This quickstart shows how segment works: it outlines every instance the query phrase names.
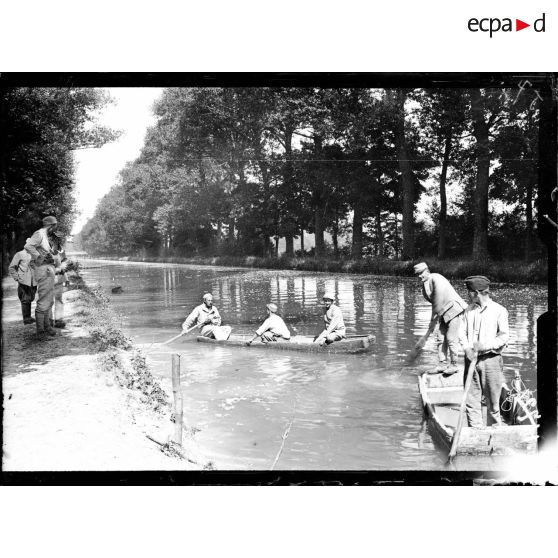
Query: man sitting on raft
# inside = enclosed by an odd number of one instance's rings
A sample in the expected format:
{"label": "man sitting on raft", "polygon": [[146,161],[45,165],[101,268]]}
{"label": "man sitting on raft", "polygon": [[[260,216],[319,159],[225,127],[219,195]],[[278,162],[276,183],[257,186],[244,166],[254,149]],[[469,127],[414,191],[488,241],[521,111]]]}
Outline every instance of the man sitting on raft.
{"label": "man sitting on raft", "polygon": [[324,309],[324,315],[325,329],[313,341],[321,346],[335,342],[345,338],[346,336],[345,327],[341,309],[333,304],[334,296],[332,293],[326,292],[323,297]]}
{"label": "man sitting on raft", "polygon": [[203,303],[195,308],[182,324],[183,331],[187,331],[191,328],[195,326],[201,327],[200,334],[205,337],[212,338],[219,340],[226,340],[230,336],[231,330],[231,326],[221,326],[221,317],[217,309],[213,304],[213,299],[212,294],[206,293],[203,297]]}
{"label": "man sitting on raft", "polygon": [[288,328],[284,321],[277,313],[278,309],[277,305],[273,303],[266,304],[266,306],[268,317],[250,340],[245,344],[248,346],[260,336],[262,343],[282,341],[289,341],[291,336]]}

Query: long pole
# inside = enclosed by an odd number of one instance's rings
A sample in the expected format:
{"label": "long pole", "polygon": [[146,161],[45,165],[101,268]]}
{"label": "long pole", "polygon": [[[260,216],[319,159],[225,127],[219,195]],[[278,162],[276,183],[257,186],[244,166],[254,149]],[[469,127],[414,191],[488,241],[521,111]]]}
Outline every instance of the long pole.
{"label": "long pole", "polygon": [[457,426],[453,437],[450,451],[448,457],[448,462],[452,462],[457,452],[460,437],[463,425],[467,398],[475,371],[477,360],[476,354],[474,358],[471,362],[470,360],[467,372],[467,376],[464,388],[464,391],[461,403]]}
{"label": "long pole", "polygon": [[183,417],[183,402],[180,378],[180,354],[172,354],[172,386],[174,398],[174,420],[175,424],[174,433],[174,439],[173,441],[181,447],[182,445]]}

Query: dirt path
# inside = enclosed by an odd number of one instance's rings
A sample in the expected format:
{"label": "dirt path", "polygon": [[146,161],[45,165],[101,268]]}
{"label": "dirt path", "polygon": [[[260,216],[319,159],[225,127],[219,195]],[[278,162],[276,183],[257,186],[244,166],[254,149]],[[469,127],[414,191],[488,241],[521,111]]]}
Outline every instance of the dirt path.
{"label": "dirt path", "polygon": [[35,325],[23,326],[14,282],[3,281],[2,336],[3,448],[2,467],[4,471],[177,470],[200,470],[207,460],[199,456],[194,444],[186,441],[185,448],[187,454],[196,464],[163,454],[157,444],[149,440],[146,434],[165,443],[172,432],[173,424],[169,421],[170,408],[163,412],[154,412],[141,402],[139,393],[119,386],[112,375],[100,369],[95,345],[88,336],[78,313],[77,291],[65,293],[67,326],[58,336],[41,342],[35,341]]}

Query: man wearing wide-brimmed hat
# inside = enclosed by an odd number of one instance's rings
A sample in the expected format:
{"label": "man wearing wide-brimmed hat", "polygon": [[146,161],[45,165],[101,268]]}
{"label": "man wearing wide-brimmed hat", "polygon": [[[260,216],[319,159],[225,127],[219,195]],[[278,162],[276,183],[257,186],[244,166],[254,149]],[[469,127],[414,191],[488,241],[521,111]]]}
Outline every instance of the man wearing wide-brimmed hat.
{"label": "man wearing wide-brimmed hat", "polygon": [[[472,382],[467,396],[466,405],[467,422],[469,426],[479,428],[483,426],[481,398],[484,393],[487,407],[487,425],[503,425],[500,413],[500,395],[504,381],[502,352],[509,340],[508,311],[490,298],[490,281],[486,276],[469,276],[465,282],[471,304],[462,315],[463,326],[460,332],[460,341],[465,351],[465,374],[473,374]],[[475,370],[469,370],[469,364],[477,356]]]}
{"label": "man wearing wide-brimmed hat", "polygon": [[[430,335],[439,323],[439,334],[437,339],[439,364],[432,372],[437,373],[442,372],[447,375],[454,374],[459,370],[457,364],[459,345],[459,334],[460,322],[459,317],[468,306],[443,275],[436,273],[431,273],[426,263],[422,262],[414,266],[414,272],[420,279],[422,283],[422,293],[425,299],[432,304],[432,315],[427,333],[416,343],[415,350],[421,349]],[[446,363],[449,352],[450,364]]]}
{"label": "man wearing wide-brimmed hat", "polygon": [[334,301],[334,293],[328,291],[322,296],[324,307],[324,317],[325,329],[315,338],[314,342],[320,345],[329,344],[345,338],[346,336],[345,326],[341,309],[333,303]]}
{"label": "man wearing wide-brimmed hat", "polygon": [[35,232],[27,241],[24,248],[31,256],[31,265],[34,269],[38,295],[36,306],[35,314],[37,333],[38,339],[45,339],[46,335],[56,336],[56,333],[50,322],[50,315],[54,301],[54,285],[55,279],[54,250],[49,239],[49,233],[52,233],[57,227],[57,219],[53,216],[47,216],[42,221],[43,227]]}
{"label": "man wearing wide-brimmed hat", "polygon": [[254,335],[246,344],[249,346],[253,342],[259,337],[263,343],[282,341],[286,341],[290,340],[291,335],[289,330],[283,319],[277,314],[278,310],[277,304],[269,303],[266,306],[268,316]]}

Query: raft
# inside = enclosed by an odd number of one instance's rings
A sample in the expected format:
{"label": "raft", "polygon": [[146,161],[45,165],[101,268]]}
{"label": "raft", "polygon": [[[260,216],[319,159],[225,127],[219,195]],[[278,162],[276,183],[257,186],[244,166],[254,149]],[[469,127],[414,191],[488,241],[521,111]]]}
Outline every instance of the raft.
{"label": "raft", "polygon": [[[511,390],[505,383],[502,387],[501,401],[502,417],[508,426],[500,427],[486,427],[478,429],[466,426],[466,419],[459,438],[456,456],[479,456],[531,454],[537,451],[537,435],[536,412],[528,416],[510,412],[511,406],[506,404],[510,399]],[[438,374],[434,375],[425,373],[418,378],[418,385],[423,407],[429,430],[434,442],[442,451],[449,452],[458,420],[460,406],[463,395],[463,372],[448,377]],[[483,404],[484,425],[486,423],[486,408]]]}
{"label": "raft", "polygon": [[375,338],[371,335],[355,336],[323,346],[313,343],[313,337],[307,336],[298,336],[292,337],[290,341],[279,341],[266,343],[262,343],[259,339],[255,340],[248,348],[245,343],[253,337],[250,335],[237,335],[233,334],[226,340],[218,340],[201,336],[196,337],[198,342],[222,346],[243,347],[248,350],[257,349],[306,352],[315,353],[334,353],[355,354],[364,353],[370,351]]}

